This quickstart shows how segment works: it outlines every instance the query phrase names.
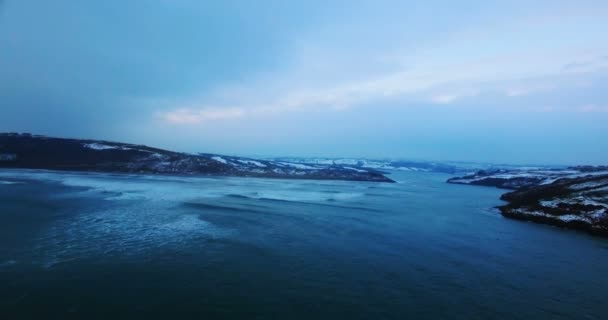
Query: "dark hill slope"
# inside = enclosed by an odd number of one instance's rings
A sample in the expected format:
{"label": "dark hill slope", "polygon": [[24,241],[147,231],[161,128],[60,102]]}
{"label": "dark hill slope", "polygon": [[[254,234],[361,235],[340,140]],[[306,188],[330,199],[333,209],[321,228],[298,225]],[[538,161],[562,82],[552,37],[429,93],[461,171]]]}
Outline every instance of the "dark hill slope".
{"label": "dark hill slope", "polygon": [[205,154],[189,154],[170,151],[139,145],[95,140],[54,138],[34,135],[9,133],[0,135],[0,168],[20,168],[89,171],[194,175],[216,175],[279,178],[300,179],[341,180],[394,182],[382,174],[373,170],[356,170],[336,165],[324,165],[305,166],[298,164]]}

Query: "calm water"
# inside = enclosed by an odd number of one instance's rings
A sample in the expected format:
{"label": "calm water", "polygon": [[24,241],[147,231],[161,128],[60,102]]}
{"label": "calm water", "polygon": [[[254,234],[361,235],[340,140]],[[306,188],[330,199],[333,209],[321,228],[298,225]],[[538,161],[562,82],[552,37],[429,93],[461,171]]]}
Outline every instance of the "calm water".
{"label": "calm water", "polygon": [[0,319],[55,318],[105,319],[134,318],[345,319],[605,319],[608,312],[608,241],[583,234],[540,225],[503,219],[492,207],[500,204],[498,189],[445,184],[448,175],[429,173],[393,173],[398,184],[222,178],[193,178],[78,174],[26,171],[0,171]]}

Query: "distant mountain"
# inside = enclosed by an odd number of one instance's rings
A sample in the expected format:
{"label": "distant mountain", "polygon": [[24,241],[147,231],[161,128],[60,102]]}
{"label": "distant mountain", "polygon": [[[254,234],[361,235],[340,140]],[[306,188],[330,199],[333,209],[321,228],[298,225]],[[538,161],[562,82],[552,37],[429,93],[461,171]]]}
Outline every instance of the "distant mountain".
{"label": "distant mountain", "polygon": [[306,165],[284,161],[255,160],[247,158],[209,154],[189,154],[176,152],[140,145],[96,140],[55,138],[28,134],[10,133],[0,133],[0,168],[22,168],[87,171],[191,175],[217,175],[226,176],[304,179],[395,182],[376,170],[366,170],[339,165]]}
{"label": "distant mountain", "polygon": [[489,186],[515,190],[503,195],[501,199],[510,202],[506,205],[499,207],[502,214],[506,217],[543,223],[564,227],[585,230],[594,234],[608,236],[608,166],[581,166],[562,169],[503,170],[483,170],[471,175],[449,179],[449,183]]}
{"label": "distant mountain", "polygon": [[[386,160],[354,158],[327,158],[285,157],[279,158],[271,158],[268,160],[279,161],[287,161],[293,163],[300,163],[310,165],[333,165],[346,166],[362,170],[394,171],[410,171],[439,172],[453,174],[472,171],[470,167],[441,162],[420,161],[398,160]],[[478,165],[473,168],[479,168]]]}

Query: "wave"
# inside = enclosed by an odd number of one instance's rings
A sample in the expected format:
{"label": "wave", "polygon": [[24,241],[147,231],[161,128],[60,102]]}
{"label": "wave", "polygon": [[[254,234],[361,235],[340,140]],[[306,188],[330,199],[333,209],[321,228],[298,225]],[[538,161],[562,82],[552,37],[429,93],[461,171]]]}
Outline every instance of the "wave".
{"label": "wave", "polygon": [[8,181],[0,180],[0,185],[10,185],[19,184],[23,184],[24,182]]}
{"label": "wave", "polygon": [[349,184],[316,184],[308,181],[302,182],[297,181],[236,178],[180,177],[167,177],[132,176],[98,173],[77,173],[22,170],[22,171],[0,172],[0,177],[41,180],[61,183],[66,186],[84,188],[98,192],[100,196],[107,200],[120,201],[160,201],[183,202],[195,202],[202,199],[215,199],[225,197],[247,199],[266,199],[303,202],[349,201],[366,195],[357,188],[357,183]]}
{"label": "wave", "polygon": [[231,206],[219,205],[205,203],[191,202],[185,202],[181,204],[186,207],[194,208],[204,210],[224,211],[235,212],[262,212],[262,211],[249,208],[243,208]]}
{"label": "wave", "polygon": [[197,240],[202,244],[209,240],[229,238],[234,232],[232,229],[221,227],[201,218],[199,214],[173,210],[171,206],[163,206],[158,203],[143,202],[128,204],[121,203],[116,205],[96,207],[76,215],[57,221],[38,238],[36,252],[43,254],[41,264],[44,268],[49,268],[78,259],[114,256],[141,256],[153,251],[163,249],[173,251],[185,250],[182,244]]}
{"label": "wave", "polygon": [[6,260],[8,261],[0,262],[0,268],[6,267],[10,267],[16,265],[17,263],[17,261],[15,260]]}

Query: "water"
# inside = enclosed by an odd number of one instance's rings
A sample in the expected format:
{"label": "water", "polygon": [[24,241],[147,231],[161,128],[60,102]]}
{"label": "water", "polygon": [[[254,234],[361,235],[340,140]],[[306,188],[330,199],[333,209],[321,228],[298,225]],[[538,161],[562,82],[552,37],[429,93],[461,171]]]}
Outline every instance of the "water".
{"label": "water", "polygon": [[445,184],[448,175],[432,173],[394,173],[397,184],[228,178],[196,178],[57,173],[40,171],[0,170],[0,319],[55,318],[101,319],[116,318],[328,319],[605,319],[608,257],[608,241],[577,232],[502,218],[492,207],[499,205],[500,189]]}

